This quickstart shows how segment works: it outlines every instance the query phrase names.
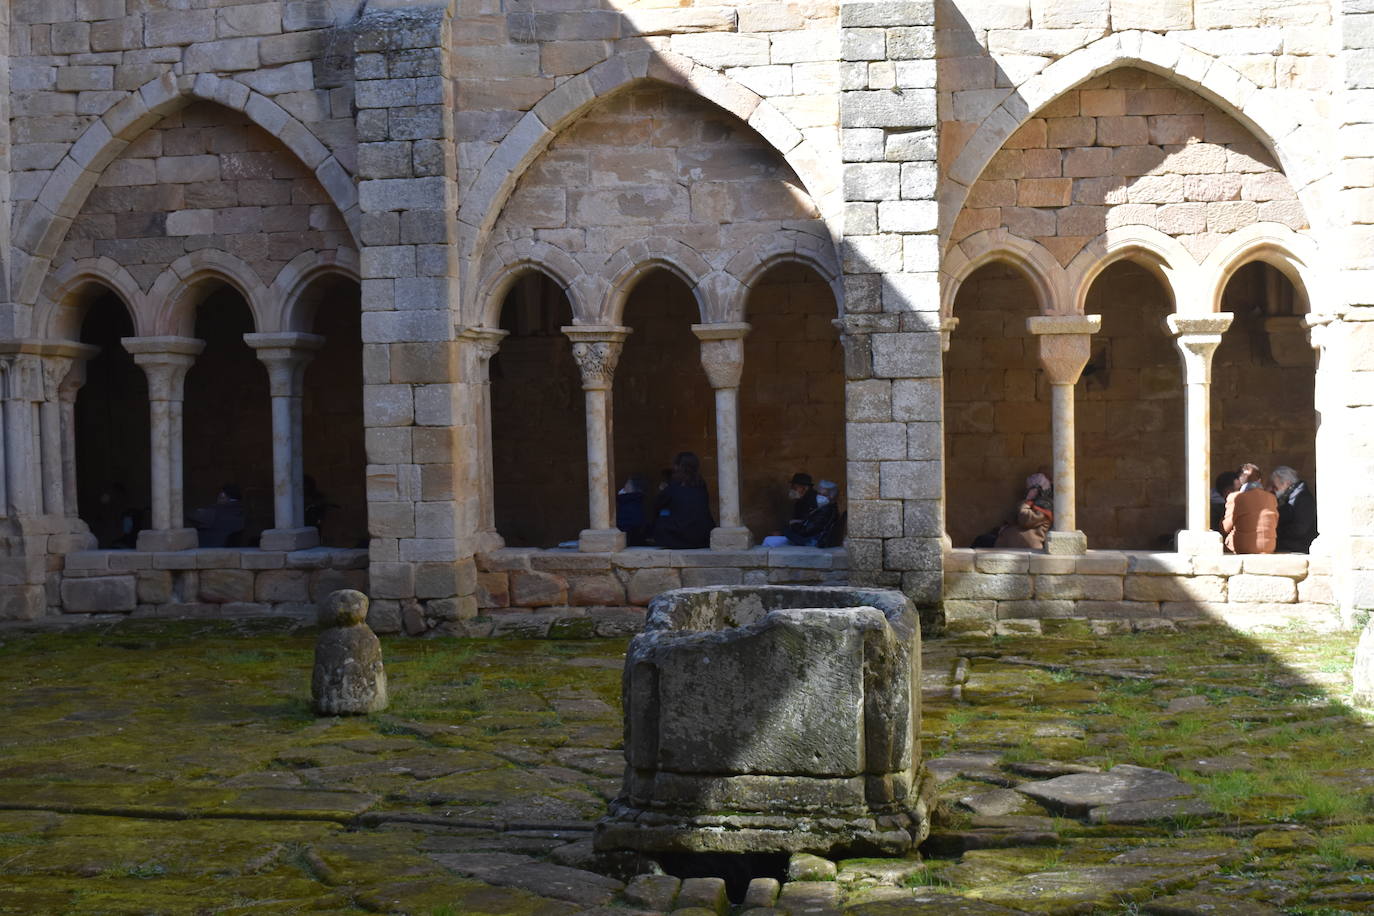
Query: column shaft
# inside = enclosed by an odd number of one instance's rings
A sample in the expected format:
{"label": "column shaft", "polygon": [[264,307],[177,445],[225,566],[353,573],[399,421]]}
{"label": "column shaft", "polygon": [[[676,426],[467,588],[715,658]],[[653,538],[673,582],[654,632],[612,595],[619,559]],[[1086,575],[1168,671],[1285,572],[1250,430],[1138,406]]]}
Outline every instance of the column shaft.
{"label": "column shaft", "polygon": [[1075,395],[1074,384],[1051,384],[1052,400],[1053,477],[1054,532],[1072,532],[1076,530]]}
{"label": "column shaft", "polygon": [[316,546],[319,542],[319,531],[304,526],[303,387],[305,369],[315,353],[324,343],[324,337],[298,332],[279,333],[251,333],[243,335],[245,342],[253,348],[268,372],[271,407],[274,514],[274,527],[263,532],[260,543],[265,549],[292,550]]}
{"label": "column shaft", "polygon": [[614,375],[624,340],[630,332],[628,328],[613,326],[566,326],[561,329],[572,340],[573,354],[581,373],[585,397],[589,507],[589,528],[579,535],[579,549],[584,552],[604,552],[624,549],[626,536],[616,527],[613,509],[613,443],[611,439],[612,389]]}
{"label": "column shaft", "polygon": [[1210,450],[1211,416],[1210,392],[1212,357],[1232,319],[1231,313],[1215,313],[1200,316],[1168,315],[1165,320],[1166,329],[1174,336],[1183,362],[1186,404],[1185,457],[1186,491],[1185,528],[1177,534],[1177,551],[1195,555],[1223,553],[1221,535],[1211,530],[1211,507]]}
{"label": "column shaft", "polygon": [[743,340],[750,330],[748,323],[710,323],[693,325],[692,330],[701,342],[701,361],[715,394],[717,449],[718,525],[711,533],[711,549],[734,550],[748,549],[752,542],[752,534],[742,523],[739,492],[738,393],[743,367]]}
{"label": "column shaft", "polygon": [[40,406],[40,437],[43,510],[45,514],[60,515],[65,513],[63,493],[62,436],[59,403],[55,400],[44,400]]}
{"label": "column shaft", "polygon": [[183,490],[183,401],[186,374],[205,345],[203,340],[177,337],[122,338],[121,343],[147,374],[150,409],[150,451],[153,527],[138,534],[139,550],[168,551],[194,548],[198,542],[195,530],[185,525]]}

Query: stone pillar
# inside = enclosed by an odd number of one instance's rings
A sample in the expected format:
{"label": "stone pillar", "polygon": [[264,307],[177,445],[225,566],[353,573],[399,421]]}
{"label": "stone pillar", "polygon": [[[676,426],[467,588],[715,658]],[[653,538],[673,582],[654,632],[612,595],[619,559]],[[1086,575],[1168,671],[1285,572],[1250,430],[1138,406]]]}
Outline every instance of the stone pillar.
{"label": "stone pillar", "polygon": [[[1310,341],[1317,354],[1314,398],[1319,418],[1316,440],[1316,468],[1299,469],[1316,488],[1319,535],[1308,551],[1314,557],[1324,557],[1330,569],[1333,600],[1346,627],[1354,627],[1357,611],[1369,609],[1373,575],[1357,567],[1368,564],[1369,549],[1360,549],[1356,560],[1356,533],[1362,548],[1371,532],[1353,530],[1357,519],[1368,519],[1371,487],[1362,483],[1351,489],[1349,481],[1365,481],[1367,455],[1361,453],[1359,439],[1351,433],[1374,400],[1366,379],[1374,379],[1374,362],[1365,346],[1352,351],[1352,330],[1369,326],[1366,321],[1353,325],[1329,314],[1311,314],[1304,317]],[[1357,585],[1363,581],[1364,601],[1357,600]],[[1362,638],[1361,647],[1367,650],[1367,638]],[[1367,339],[1374,339],[1374,335],[1362,332]],[[1364,367],[1364,371],[1352,371],[1357,366]]]}
{"label": "stone pillar", "polygon": [[70,369],[58,388],[62,433],[62,468],[64,503],[63,512],[70,519],[79,519],[79,510],[76,467],[76,443],[75,400],[86,380],[88,355],[72,359]]}
{"label": "stone pillar", "polygon": [[66,505],[64,494],[65,476],[63,462],[62,412],[59,391],[61,384],[71,370],[72,358],[59,356],[45,356],[42,363],[42,400],[39,406],[39,449],[42,490],[42,512],[47,515],[66,516]]}
{"label": "stone pillar", "polygon": [[318,335],[296,332],[243,334],[244,341],[255,350],[258,358],[267,368],[271,395],[274,505],[274,528],[262,531],[261,543],[263,549],[288,551],[318,546],[319,530],[304,524],[303,461],[303,380],[306,367],[325,340]]}
{"label": "stone pillar", "polygon": [[1055,315],[1029,317],[1027,321],[1028,332],[1039,337],[1040,362],[1051,385],[1052,397],[1054,519],[1052,530],[1047,533],[1045,551],[1052,554],[1083,554],[1087,548],[1085,535],[1076,529],[1076,476],[1075,461],[1074,388],[1091,354],[1091,335],[1100,329],[1101,316]]}
{"label": "stone pillar", "polygon": [[1210,510],[1211,477],[1210,468],[1211,396],[1210,392],[1212,357],[1233,317],[1229,312],[1195,316],[1172,314],[1166,317],[1166,327],[1174,337],[1183,361],[1186,401],[1186,470],[1187,480],[1185,529],[1178,532],[1176,544],[1179,553],[1194,555],[1218,555],[1224,552],[1221,534],[1211,529]]}
{"label": "stone pillar", "polygon": [[203,340],[174,336],[123,338],[121,343],[147,375],[150,406],[150,437],[152,528],[139,533],[137,547],[144,551],[171,551],[195,548],[198,542],[195,529],[185,526],[183,496],[183,449],[182,420],[185,376],[206,344]]}
{"label": "stone pillar", "polygon": [[473,449],[476,460],[473,484],[479,494],[479,516],[476,537],[476,547],[479,552],[487,552],[504,547],[504,540],[497,529],[495,518],[490,362],[499,350],[501,342],[510,332],[502,330],[474,327],[460,332],[459,339],[467,345],[468,361],[465,367],[465,376],[469,381],[469,394],[476,416],[474,420],[479,439]]}
{"label": "stone pillar", "polygon": [[743,367],[743,341],[751,327],[747,323],[692,324],[692,330],[701,342],[701,361],[714,391],[717,447],[718,525],[710,534],[710,547],[717,550],[746,550],[752,545],[751,533],[742,523],[740,508],[740,488],[738,426],[738,393]]}
{"label": "stone pillar", "polygon": [[[951,550],[954,545],[947,528],[948,502],[948,489],[945,476],[942,472],[940,479],[940,491],[939,512],[942,544],[945,552]],[[956,317],[942,318],[940,326],[942,354],[947,354],[950,347],[952,334],[957,328],[960,320]],[[940,441],[942,468],[947,461],[946,437],[942,435]],[[938,405],[943,426],[944,399],[942,394]]]}
{"label": "stone pillar", "polygon": [[615,326],[566,326],[561,329],[572,340],[573,354],[581,373],[585,397],[585,417],[586,427],[590,526],[579,535],[579,549],[584,552],[609,552],[625,549],[625,535],[615,526],[613,492],[614,482],[612,416],[612,388],[614,373],[625,338],[631,332],[630,328]]}
{"label": "stone pillar", "polygon": [[8,515],[31,518],[43,512],[39,466],[40,458],[37,446],[37,427],[34,404],[42,399],[43,389],[42,369],[37,356],[18,354],[7,361],[3,413],[4,441],[4,473]]}

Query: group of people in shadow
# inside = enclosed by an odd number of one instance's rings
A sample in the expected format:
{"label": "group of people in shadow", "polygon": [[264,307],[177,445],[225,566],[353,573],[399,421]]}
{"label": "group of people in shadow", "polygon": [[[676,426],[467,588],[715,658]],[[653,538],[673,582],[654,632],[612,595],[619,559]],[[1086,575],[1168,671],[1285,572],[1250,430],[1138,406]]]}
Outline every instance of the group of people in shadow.
{"label": "group of people in shadow", "polygon": [[[685,451],[677,454],[670,469],[664,471],[656,492],[649,494],[647,480],[641,475],[631,476],[617,494],[616,520],[618,529],[625,532],[628,546],[653,546],[670,549],[702,549],[710,546],[710,532],[717,526],[711,512],[709,492],[700,472],[700,460],[694,452]],[[826,479],[815,485],[809,473],[798,473],[791,480],[788,491],[794,510],[780,530],[764,539],[763,546],[837,546],[842,537],[842,519],[838,505],[839,487]]]}
{"label": "group of people in shadow", "polygon": [[[1316,499],[1311,487],[1289,466],[1277,466],[1265,480],[1259,466],[1247,462],[1238,471],[1227,471],[1217,476],[1211,499],[1212,528],[1222,534],[1227,552],[1236,554],[1287,553],[1307,553],[1318,534]],[[1026,478],[1024,495],[1008,518],[993,529],[976,537],[971,546],[975,548],[1023,548],[1042,549],[1054,519],[1052,482],[1042,470]]]}

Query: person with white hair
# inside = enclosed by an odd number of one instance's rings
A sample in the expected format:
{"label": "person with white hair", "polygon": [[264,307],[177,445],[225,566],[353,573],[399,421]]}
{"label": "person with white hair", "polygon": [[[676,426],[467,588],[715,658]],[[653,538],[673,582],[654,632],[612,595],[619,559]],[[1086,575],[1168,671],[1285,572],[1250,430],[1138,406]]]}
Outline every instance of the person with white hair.
{"label": "person with white hair", "polygon": [[1278,517],[1276,536],[1276,549],[1280,552],[1307,553],[1318,534],[1317,521],[1317,509],[1315,497],[1307,483],[1301,479],[1293,468],[1286,466],[1278,466],[1271,473],[1270,482],[1277,501]]}

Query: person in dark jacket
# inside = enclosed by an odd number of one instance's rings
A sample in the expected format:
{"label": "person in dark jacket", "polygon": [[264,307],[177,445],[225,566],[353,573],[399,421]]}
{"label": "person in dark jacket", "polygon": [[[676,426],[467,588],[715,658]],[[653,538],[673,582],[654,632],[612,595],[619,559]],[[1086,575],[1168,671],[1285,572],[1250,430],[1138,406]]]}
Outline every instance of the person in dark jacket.
{"label": "person in dark jacket", "polygon": [[831,481],[823,480],[816,488],[816,506],[805,518],[789,522],[786,537],[788,543],[797,546],[818,546],[822,547],[835,546],[831,543],[839,519],[838,498],[838,486]]}
{"label": "person in dark jacket", "polygon": [[1280,552],[1307,553],[1318,534],[1317,521],[1317,507],[1314,494],[1305,481],[1301,480],[1295,470],[1287,466],[1279,466],[1271,473],[1270,480],[1278,505],[1277,543],[1276,549]]}
{"label": "person in dark jacket", "polygon": [[709,547],[710,532],[715,526],[710,510],[708,489],[699,474],[699,459],[693,452],[681,452],[675,458],[671,479],[660,490],[655,501],[652,536],[657,546],[674,549],[699,549]]}
{"label": "person in dark jacket", "polygon": [[646,481],[642,476],[634,475],[629,478],[623,488],[618,491],[616,499],[616,517],[617,527],[627,535],[627,546],[642,546],[645,542],[646,514]]}
{"label": "person in dark jacket", "polygon": [[241,538],[246,522],[246,511],[243,505],[241,490],[237,484],[227,483],[220,488],[215,505],[198,509],[192,515],[193,526],[198,529],[198,546],[204,548],[241,546]]}
{"label": "person in dark jacket", "polygon": [[812,476],[804,472],[800,472],[793,475],[790,482],[788,497],[794,503],[790,521],[799,521],[807,517],[817,507],[817,495]]}

